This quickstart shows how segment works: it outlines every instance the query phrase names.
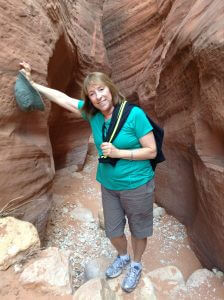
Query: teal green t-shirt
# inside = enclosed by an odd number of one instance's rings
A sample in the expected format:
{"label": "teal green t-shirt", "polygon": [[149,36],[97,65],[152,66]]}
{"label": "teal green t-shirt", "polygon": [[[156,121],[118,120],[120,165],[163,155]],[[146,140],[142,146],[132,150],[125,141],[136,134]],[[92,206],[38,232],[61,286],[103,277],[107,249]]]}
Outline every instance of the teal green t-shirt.
{"label": "teal green t-shirt", "polygon": [[[98,163],[96,178],[105,188],[113,190],[127,190],[136,188],[146,183],[154,177],[154,172],[151,167],[150,160],[135,160],[119,159],[115,166],[108,163]],[[153,130],[153,129],[143,110],[138,107],[134,107],[131,111],[121,130],[113,142],[113,145],[119,149],[137,149],[142,148],[139,139]],[[89,119],[82,113],[83,118],[89,121],[92,131],[93,137],[99,156],[103,154],[100,147],[103,142],[102,137],[102,129],[104,121],[107,129],[109,129],[110,119],[105,122],[103,113],[99,112]],[[77,108],[80,110],[84,104],[84,101],[80,100]]]}

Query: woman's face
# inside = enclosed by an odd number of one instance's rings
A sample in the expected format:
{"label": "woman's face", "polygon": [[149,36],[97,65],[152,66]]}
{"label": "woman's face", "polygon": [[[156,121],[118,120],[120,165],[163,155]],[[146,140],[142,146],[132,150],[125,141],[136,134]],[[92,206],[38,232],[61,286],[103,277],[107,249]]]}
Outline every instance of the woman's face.
{"label": "woman's face", "polygon": [[100,84],[92,84],[87,88],[88,96],[91,102],[94,106],[95,107],[103,113],[108,113],[112,111],[113,110],[113,106],[112,97],[110,90],[107,86],[102,83],[98,83]]}

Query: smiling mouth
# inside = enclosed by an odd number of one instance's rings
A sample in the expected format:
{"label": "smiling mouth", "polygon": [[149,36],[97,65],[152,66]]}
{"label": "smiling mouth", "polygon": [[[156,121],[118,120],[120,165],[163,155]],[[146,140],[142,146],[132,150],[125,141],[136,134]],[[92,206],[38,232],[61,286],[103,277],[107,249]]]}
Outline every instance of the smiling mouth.
{"label": "smiling mouth", "polygon": [[106,100],[107,99],[103,100],[101,100],[101,101],[97,103],[100,104],[101,104],[105,102]]}

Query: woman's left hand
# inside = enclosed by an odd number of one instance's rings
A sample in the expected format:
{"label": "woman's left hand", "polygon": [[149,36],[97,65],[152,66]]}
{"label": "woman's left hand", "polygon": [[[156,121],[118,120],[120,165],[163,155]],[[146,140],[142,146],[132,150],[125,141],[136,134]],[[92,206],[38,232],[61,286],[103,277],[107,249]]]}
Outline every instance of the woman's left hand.
{"label": "woman's left hand", "polygon": [[119,158],[119,148],[118,150],[115,146],[114,147],[112,143],[105,142],[101,144],[101,148],[103,153],[103,155],[113,158]]}

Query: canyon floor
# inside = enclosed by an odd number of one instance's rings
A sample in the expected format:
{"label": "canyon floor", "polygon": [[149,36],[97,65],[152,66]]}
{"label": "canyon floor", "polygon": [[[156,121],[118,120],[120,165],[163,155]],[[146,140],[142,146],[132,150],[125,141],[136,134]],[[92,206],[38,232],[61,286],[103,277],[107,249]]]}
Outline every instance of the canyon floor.
{"label": "canyon floor", "polygon": [[[116,254],[98,223],[98,214],[101,208],[100,186],[95,179],[95,174],[97,162],[96,154],[92,143],[90,143],[89,151],[84,169],[79,172],[75,172],[71,167],[57,171],[55,176],[53,188],[54,193],[52,210],[50,216],[45,239],[43,247],[55,246],[60,248],[72,250],[73,255],[71,260],[73,276],[72,282],[74,291],[85,282],[85,265],[95,259],[100,259],[103,257],[105,262],[111,261]],[[172,216],[166,214],[161,217],[154,218],[154,232],[153,237],[149,238],[147,248],[143,258],[143,264],[144,272],[149,272],[161,267],[172,265],[177,267],[182,273],[186,281],[193,272],[202,268],[201,264],[191,249],[186,232],[185,227]],[[19,274],[14,272],[13,266],[6,271],[2,271],[0,275],[0,299],[9,300],[19,300],[38,299],[43,300],[72,299],[72,296],[55,296],[49,293],[44,294],[37,289],[24,289],[19,282]],[[224,279],[214,280],[214,278],[204,280],[199,278],[192,289],[187,296],[180,293],[177,299],[206,300],[224,300]],[[79,208],[85,219],[89,219],[89,222],[84,222],[79,218],[77,218],[77,208]],[[158,300],[163,300],[170,299],[169,295],[158,296]],[[132,299],[131,294],[122,293],[124,299]],[[130,244],[130,231],[126,229],[127,236]]]}

